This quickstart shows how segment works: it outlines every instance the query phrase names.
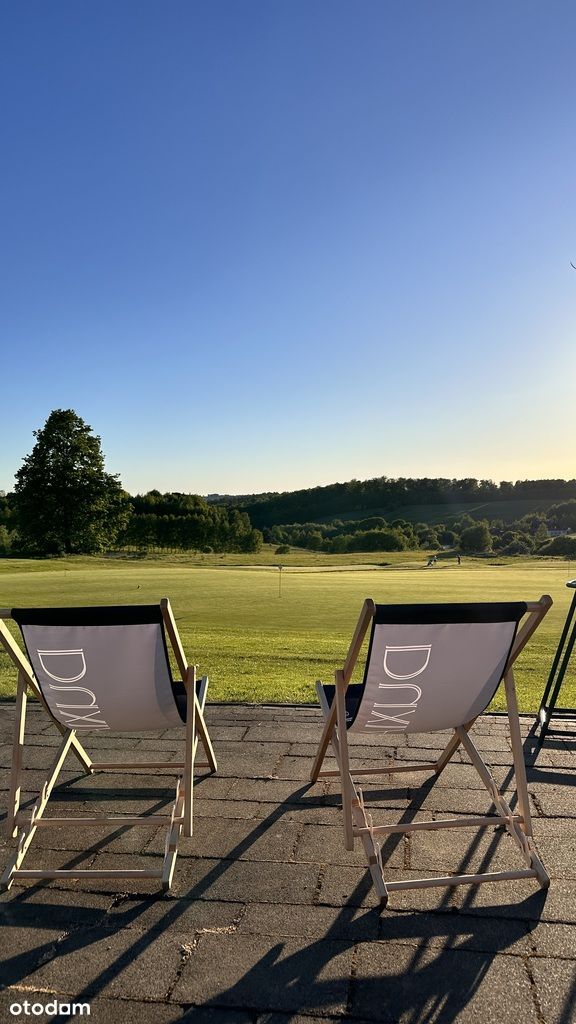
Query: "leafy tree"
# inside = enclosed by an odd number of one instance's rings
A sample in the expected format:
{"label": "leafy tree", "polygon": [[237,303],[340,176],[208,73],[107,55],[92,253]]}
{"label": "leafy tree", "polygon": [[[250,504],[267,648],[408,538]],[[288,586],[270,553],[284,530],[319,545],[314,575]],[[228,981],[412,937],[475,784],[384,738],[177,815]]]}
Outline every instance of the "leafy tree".
{"label": "leafy tree", "polygon": [[461,517],[458,521],[453,523],[452,526],[453,530],[460,535],[464,530],[474,526],[477,522],[471,516],[466,513],[461,516]]}
{"label": "leafy tree", "polygon": [[358,522],[358,529],[363,532],[375,529],[379,529],[386,528],[388,525],[387,521],[382,517],[376,516],[363,519]]}
{"label": "leafy tree", "polygon": [[503,548],[500,553],[506,555],[524,555],[531,554],[533,550],[533,543],[525,537],[517,536],[516,539]]}
{"label": "leafy tree", "polygon": [[330,550],[334,553],[343,553],[349,551],[349,545],[352,539],[352,535],[348,534],[340,534],[333,539],[330,543]]}
{"label": "leafy tree", "polygon": [[475,525],[464,529],[460,537],[460,546],[462,551],[471,553],[489,551],[492,547],[492,538],[490,531],[486,522],[480,522]]}
{"label": "leafy tree", "polygon": [[427,550],[437,550],[442,546],[435,529],[432,526],[417,530],[417,537],[418,547]]}
{"label": "leafy tree", "polygon": [[305,534],[304,545],[311,550],[321,550],[323,539],[322,534],[319,530],[311,530]]}
{"label": "leafy tree", "polygon": [[0,525],[0,557],[8,554],[11,548],[11,538],[8,530],[5,525]]}
{"label": "leafy tree", "polygon": [[553,528],[560,529],[576,530],[576,500],[570,500],[570,501],[551,506],[548,511],[548,519],[549,523]]}
{"label": "leafy tree", "polygon": [[548,528],[545,522],[542,522],[538,527],[534,535],[534,543],[539,544],[544,543],[548,538],[549,535]]}
{"label": "leafy tree", "polygon": [[455,532],[453,530],[440,526],[437,533],[438,540],[442,546],[454,546],[458,538]]}
{"label": "leafy tree", "polygon": [[360,531],[354,535],[348,546],[348,550],[355,551],[394,551],[405,550],[407,546],[404,536],[400,531],[389,529],[372,529],[374,530]]}
{"label": "leafy tree", "polygon": [[16,476],[17,481],[14,493],[15,516],[22,549],[29,553],[39,554],[90,553],[101,551],[113,543],[129,516],[128,500],[117,476],[105,472],[99,437],[95,436],[89,426],[72,410],[57,409],[50,414],[43,428],[34,432],[37,441],[30,455],[26,457]]}

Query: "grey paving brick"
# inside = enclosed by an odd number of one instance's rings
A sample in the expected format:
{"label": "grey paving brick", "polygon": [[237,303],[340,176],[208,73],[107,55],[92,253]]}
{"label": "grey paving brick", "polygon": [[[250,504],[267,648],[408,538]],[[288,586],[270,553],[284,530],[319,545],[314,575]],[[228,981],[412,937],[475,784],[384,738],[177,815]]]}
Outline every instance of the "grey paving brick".
{"label": "grey paving brick", "polygon": [[30,919],[27,914],[25,918],[26,923],[11,926],[2,922],[1,929],[2,960],[1,977],[3,985],[19,983],[28,978],[33,971],[46,960],[56,955],[58,944],[65,934],[65,929],[61,927],[44,927],[29,923]]}
{"label": "grey paving brick", "polygon": [[204,798],[213,800],[226,798],[230,793],[234,785],[237,780],[232,777],[222,777],[217,774],[201,774],[197,772],[194,778],[194,795],[195,799]]}
{"label": "grey paving brick", "polygon": [[525,920],[502,919],[496,916],[483,918],[454,911],[453,906],[448,913],[394,911],[390,909],[381,915],[378,938],[383,941],[421,947],[472,951],[484,953],[517,956],[526,956],[533,949],[529,931],[529,925]]}
{"label": "grey paving brick", "polygon": [[[440,744],[436,747],[420,746],[415,744],[397,748],[392,759],[393,762],[398,761],[402,764],[413,762],[435,762],[444,748],[444,744]],[[454,754],[451,760],[451,764],[469,763],[468,758],[463,758],[461,749],[457,749]]]}
{"label": "grey paving brick", "polygon": [[537,830],[537,844],[540,855],[544,864],[549,865],[554,877],[565,879],[576,879],[576,834],[573,830],[565,832],[560,836],[553,836]]}
{"label": "grey paving brick", "polygon": [[454,889],[454,897],[456,904],[468,914],[488,914],[502,918],[512,918],[530,921],[545,921],[569,923],[576,923],[576,882],[553,880],[548,890],[541,889],[536,880],[523,879],[521,880],[487,883],[477,886],[461,886]]}
{"label": "grey paving brick", "polygon": [[[508,737],[508,730],[496,734],[492,732],[481,732],[476,725],[471,731],[470,735],[479,751],[488,759],[490,752],[500,751],[505,752],[511,757],[511,749]],[[452,735],[451,731],[446,731],[430,734],[422,734],[412,733],[407,735],[407,746],[411,748],[430,749],[441,752],[450,740]]]}
{"label": "grey paving brick", "polygon": [[254,1018],[253,1013],[239,1010],[233,1010],[228,1007],[224,1008],[206,1007],[184,1007],[183,1015],[174,1017],[173,1020],[181,1022],[190,1022],[190,1024],[253,1024]]}
{"label": "grey paving brick", "polygon": [[[360,842],[356,841],[356,849],[348,852],[344,847],[344,841],[342,823],[336,825],[304,825],[302,836],[296,848],[295,859],[299,861],[309,861],[321,864],[329,863],[335,865],[357,865],[361,867],[365,865],[365,855]],[[399,867],[403,866],[403,844],[401,838],[388,844],[383,844],[383,856],[385,863]]]}
{"label": "grey paving brick", "polygon": [[293,780],[304,783],[310,783],[309,775],[311,766],[310,758],[304,757],[293,757],[286,752],[280,759],[276,766],[274,774],[276,778],[283,780]]}
{"label": "grey paving brick", "polygon": [[536,923],[529,923],[529,936],[531,951],[539,956],[576,960],[575,934],[573,925],[540,921]]}
{"label": "grey paving brick", "polygon": [[299,722],[296,730],[293,723],[277,721],[250,726],[244,739],[248,741],[269,742],[278,741],[293,742],[297,733],[299,743],[308,740],[313,744],[318,744],[321,732],[321,724],[303,722]]}
{"label": "grey paving brick", "polygon": [[473,829],[444,829],[414,832],[408,838],[408,864],[413,869],[435,870],[441,874],[454,873],[489,872],[524,869],[526,865],[516,844],[504,829],[487,829],[481,833]]}
{"label": "grey paving brick", "polygon": [[[325,1016],[319,1017],[315,1015],[310,1015],[302,1016],[297,1013],[290,1013],[266,1012],[257,1014],[257,1024],[332,1024],[333,1021],[345,1019],[349,1019],[347,1015],[340,1015],[327,1017]],[[355,1017],[354,1024],[366,1024],[366,1021],[361,1021]]]}
{"label": "grey paving brick", "polygon": [[156,930],[162,931],[173,928],[191,935],[201,931],[222,930],[236,930],[245,913],[246,904],[232,901],[222,902],[211,900],[178,898],[170,894],[161,894],[146,898],[126,896],[115,901],[108,912],[108,917],[117,929],[131,928],[139,931]]}
{"label": "grey paving brick", "polygon": [[248,933],[261,936],[269,936],[274,939],[292,938],[300,941],[320,939],[345,941],[351,943],[378,938],[380,919],[379,911],[375,909],[342,908],[319,906],[287,905],[283,907],[281,916],[275,906],[270,904],[249,903],[238,927],[238,934]]}
{"label": "grey paving brick", "polygon": [[289,743],[247,743],[243,741],[231,749],[223,749],[221,744],[216,748],[219,776],[250,776],[263,778],[275,775],[279,759],[289,750]]}
{"label": "grey paving brick", "polygon": [[209,729],[211,740],[215,744],[221,741],[241,741],[247,737],[248,726],[244,725],[228,724],[221,724],[216,720],[210,724]]}
{"label": "grey paving brick", "polygon": [[[184,896],[189,899],[230,900],[236,902],[248,902],[252,899],[276,904],[289,903],[312,903],[317,883],[318,870],[314,865],[290,863],[197,858],[191,857],[178,857],[171,893],[175,896]],[[141,893],[145,895],[158,893],[159,883],[154,879],[88,879],[91,891]],[[94,859],[93,867],[97,869],[108,869],[128,867],[146,867],[154,869],[161,866],[162,857],[150,855],[143,857],[125,857],[121,855],[100,854]]]}
{"label": "grey paving brick", "polygon": [[[381,914],[362,854],[344,851],[339,781],[309,784],[309,771],[322,726],[317,709],[226,705],[206,709],[221,770],[215,775],[197,774],[195,785],[195,829],[193,839],[182,839],[172,892],[163,895],[157,880],[127,879],[19,880],[0,899],[0,917],[10,974],[0,1007],[15,993],[91,993],[93,1020],[155,1022],[190,1020],[197,1024],[321,1024],[382,1022],[454,1024],[470,1020],[533,1023],[576,1019],[569,1004],[576,937],[576,880],[574,873],[576,826],[576,748],[561,738],[541,751],[528,771],[536,844],[553,880],[546,893],[532,880],[391,893],[388,908]],[[455,762],[433,784],[418,772],[363,780],[363,788],[376,822],[488,813],[491,801],[474,769]],[[452,831],[389,837],[383,846],[388,881],[460,870],[521,866],[519,852],[503,833]],[[70,757],[47,813],[165,813],[172,802],[176,769],[101,772],[87,778]],[[24,866],[126,868],[160,866],[163,829],[104,830],[39,829]],[[93,751],[103,759],[145,758],[180,759],[182,733],[176,730],[137,738],[96,737]],[[381,758],[433,758],[446,737],[400,736],[381,750],[374,736],[353,744],[354,764],[382,764]],[[486,715],[473,727],[477,743],[501,785],[511,786],[505,719]],[[58,740],[51,723],[31,704],[32,765],[52,756]],[[45,774],[38,766],[26,771],[23,796],[29,810]],[[0,739],[9,751],[13,708],[0,704]],[[5,807],[9,771],[0,773],[0,815]],[[0,858],[6,858],[15,841],[1,839]],[[534,720],[526,715],[521,727],[525,738]]]}
{"label": "grey paving brick", "polygon": [[534,796],[543,814],[548,817],[557,817],[576,818],[576,786],[573,781],[571,785],[561,786],[529,783],[528,787],[530,794]]}
{"label": "grey paving brick", "polygon": [[397,944],[379,942],[359,945],[351,1009],[353,1014],[387,1024],[405,1024],[417,1020],[457,1021],[461,1024],[532,1024],[540,1024],[533,998],[530,980],[522,960],[512,957],[492,957],[459,949],[436,950],[417,946],[411,949]]}
{"label": "grey paving brick", "polygon": [[239,1007],[260,1010],[281,1010],[308,1013],[340,1014],[345,1010],[352,963],[352,948],[347,944],[325,941],[301,944],[289,940],[272,944],[269,940],[250,935],[216,936],[202,936],[195,953],[186,964],[172,994],[176,1001]]}
{"label": "grey paving brick", "polygon": [[[373,907],[377,905],[378,901],[367,867],[355,868],[329,864],[321,874],[319,891],[317,900],[319,904]],[[456,905],[453,888],[428,888],[407,890],[390,893],[389,906],[391,911],[406,910],[449,910]],[[411,871],[407,869],[399,870],[386,866],[384,876],[386,880],[395,881],[412,878],[433,877],[436,872],[428,871]]]}
{"label": "grey paving brick", "polygon": [[270,804],[262,804],[256,801],[209,799],[195,793],[194,804],[194,819],[203,819],[214,820],[220,816],[230,819],[236,818],[253,819],[259,817],[267,817],[270,813]]}
{"label": "grey paving brick", "polygon": [[[82,851],[132,853],[142,852],[159,830],[157,826],[139,827],[115,827],[108,822],[94,827],[76,827],[72,824],[55,827],[44,827],[37,830],[34,843],[36,849],[46,849],[68,851]],[[80,807],[76,806],[70,809],[70,817],[84,815],[94,816],[96,807],[84,804]],[[162,829],[163,836],[166,830]]]}
{"label": "grey paving brick", "polygon": [[[46,778],[46,772],[41,770],[25,769],[22,774],[22,792],[30,794],[38,794],[41,787],[44,783]],[[79,779],[84,776],[71,765],[69,768],[64,768],[59,775],[57,785],[54,791],[55,793],[62,786],[70,782],[75,779]],[[0,779],[0,790],[9,790],[10,778],[10,773],[8,769],[1,772]],[[7,798],[6,795],[2,801],[3,807]]]}
{"label": "grey paving brick", "polygon": [[559,960],[554,958],[548,959],[531,958],[530,965],[536,989],[536,996],[546,1024],[572,1024],[576,1018],[576,965],[573,961]]}
{"label": "grey paving brick", "polygon": [[[249,819],[219,818],[203,829],[197,828],[187,851],[182,854],[197,857],[216,857],[260,861],[289,861],[293,859],[292,852],[301,834],[301,827],[295,822],[284,822],[279,815],[276,820],[268,822],[260,818]],[[164,842],[162,834],[157,834],[147,848],[147,852],[162,853]]]}
{"label": "grey paving brick", "polygon": [[50,886],[23,889],[15,885],[0,898],[0,925],[4,930],[4,936],[8,944],[11,935],[22,927],[45,929],[59,929],[62,933],[81,927],[94,927],[103,923],[113,901],[111,897],[78,890],[71,901],[69,893]]}
{"label": "grey paving brick", "polygon": [[[338,803],[331,804],[316,804],[312,799],[309,803],[298,805],[286,805],[283,809],[283,820],[293,820],[305,824],[323,824],[342,827],[342,810]],[[263,803],[260,807],[261,815],[270,814],[269,805]]]}
{"label": "grey paving brick", "polygon": [[299,803],[307,794],[308,787],[297,785],[290,781],[280,781],[276,779],[265,779],[237,778],[229,781],[229,789],[226,795],[233,800],[244,800],[271,803],[275,805],[290,803]]}
{"label": "grey paving brick", "polygon": [[189,949],[190,935],[173,929],[160,933],[156,931],[142,933],[127,929],[116,931],[111,928],[101,927],[72,933],[58,944],[57,955],[31,972],[27,982],[33,987],[84,998],[100,995],[105,988],[107,996],[132,999],[166,1000]]}
{"label": "grey paving brick", "polygon": [[[316,754],[321,731],[319,729],[315,742],[292,742],[288,753],[293,756],[304,757],[308,758],[311,766]],[[337,767],[332,757],[328,756],[323,764],[323,768]]]}

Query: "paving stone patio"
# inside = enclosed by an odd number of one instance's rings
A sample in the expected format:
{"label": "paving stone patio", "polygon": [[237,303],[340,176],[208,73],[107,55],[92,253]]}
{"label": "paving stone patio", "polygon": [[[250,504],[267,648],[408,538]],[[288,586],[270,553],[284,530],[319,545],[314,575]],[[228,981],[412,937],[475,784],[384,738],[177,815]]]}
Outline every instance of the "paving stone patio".
{"label": "paving stone patio", "polygon": [[[576,1024],[576,740],[570,736],[550,737],[535,763],[531,718],[522,720],[536,843],[553,882],[545,894],[530,880],[448,889],[411,890],[391,894],[389,907],[380,914],[360,852],[347,853],[343,846],[337,784],[324,781],[312,787],[307,778],[320,731],[320,713],[312,707],[210,706],[206,714],[219,763],[218,775],[198,776],[195,789],[195,836],[181,842],[172,891],[163,895],[153,880],[92,879],[18,883],[0,899],[3,960],[0,1006],[3,1021],[15,1019],[15,1003],[37,1020],[70,1020],[65,1004],[90,1002],[90,1020],[107,1024],[167,1024],[188,1019],[196,1024],[310,1024],[340,1021],[420,1024],[474,1021],[478,1024]],[[522,867],[515,844],[502,832],[443,831],[389,837],[382,850],[388,878]],[[155,867],[163,853],[162,829],[68,829],[39,829],[25,867]],[[486,812],[488,800],[477,775],[466,763],[454,763],[433,783],[419,789],[423,776],[403,773],[373,784],[380,821]],[[59,812],[93,813],[95,794],[106,813],[157,813],[173,800],[170,772],[81,774],[70,756],[55,794]],[[181,745],[178,734],[166,732],[144,738],[95,737],[87,746],[91,754],[104,749],[106,761],[126,758],[177,759]],[[34,705],[29,716],[26,800],[29,804],[57,743],[57,732]],[[476,742],[500,785],[509,788],[511,755],[503,717],[485,715],[475,726]],[[426,759],[443,744],[443,737],[395,737],[385,757]],[[3,811],[6,805],[14,707],[0,705],[0,746]],[[372,766],[379,755],[372,737],[355,744],[356,764]],[[58,1017],[34,1012],[55,1000],[65,1005]],[[0,852],[4,862],[14,843],[3,835]]]}

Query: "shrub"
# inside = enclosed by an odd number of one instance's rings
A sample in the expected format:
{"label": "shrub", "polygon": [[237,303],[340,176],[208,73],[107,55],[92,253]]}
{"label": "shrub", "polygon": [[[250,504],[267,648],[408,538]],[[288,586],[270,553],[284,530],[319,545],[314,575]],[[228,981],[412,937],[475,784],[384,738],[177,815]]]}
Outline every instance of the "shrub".
{"label": "shrub", "polygon": [[490,550],[492,546],[492,538],[490,532],[486,523],[479,523],[463,530],[460,539],[460,544],[461,550],[469,553],[476,552],[482,552]]}
{"label": "shrub", "polygon": [[407,546],[405,539],[399,531],[376,529],[363,532],[359,532],[354,535],[348,547],[348,550],[355,551],[396,551],[405,550]]}
{"label": "shrub", "polygon": [[573,499],[553,506],[548,510],[547,518],[549,525],[558,529],[567,529],[572,530],[576,529],[576,500]]}
{"label": "shrub", "polygon": [[275,554],[286,554],[290,552],[290,547],[286,544],[282,544],[275,549]]}
{"label": "shrub", "polygon": [[566,536],[560,536],[551,540],[538,549],[538,555],[561,555],[569,559],[576,558],[576,537]]}
{"label": "shrub", "polygon": [[500,553],[504,555],[526,555],[532,553],[533,547],[529,542],[519,537],[517,537],[508,544],[504,548],[500,549]]}

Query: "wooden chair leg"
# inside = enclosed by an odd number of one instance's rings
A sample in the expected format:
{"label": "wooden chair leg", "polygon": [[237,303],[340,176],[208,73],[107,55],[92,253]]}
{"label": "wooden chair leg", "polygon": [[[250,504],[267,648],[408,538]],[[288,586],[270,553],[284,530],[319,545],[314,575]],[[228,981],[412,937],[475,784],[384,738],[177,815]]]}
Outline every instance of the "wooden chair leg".
{"label": "wooden chair leg", "polygon": [[195,702],[195,709],[196,729],[205,752],[209,767],[212,773],[217,772],[217,760],[205,722],[204,717],[197,700]]}
{"label": "wooden chair leg", "polygon": [[7,814],[7,834],[14,838],[17,834],[16,817],[19,811],[21,787],[20,783],[25,737],[25,728],[27,703],[26,680],[22,672],[19,672],[18,677],[13,740],[10,787]]}
{"label": "wooden chair leg", "polygon": [[42,817],[52,791],[65,759],[69,751],[73,735],[69,733],[62,742],[57,754],[41,788],[38,800],[33,809],[31,819],[20,835],[17,850],[9,862],[0,880],[0,890],[10,889],[15,873],[19,870],[36,831],[38,819]]}
{"label": "wooden chair leg", "polygon": [[179,780],[176,789],[175,801],[173,805],[170,825],[167,832],[165,844],[164,859],[161,878],[162,887],[164,891],[168,891],[171,887],[178,850],[178,844],[181,832],[186,829],[182,819],[186,812],[186,794],[182,784],[182,780]]}
{"label": "wooden chair leg", "polygon": [[[326,715],[324,727],[318,748],[310,774],[310,781],[316,782],[323,764],[336,722],[336,701],[334,700],[330,709]],[[322,683],[318,680],[316,687],[321,704],[323,696]]]}
{"label": "wooden chair leg", "polygon": [[354,850],[354,844],[351,794],[348,782],[350,775],[346,722],[345,689],[342,671],[336,671],[335,676],[336,687],[335,700],[337,711],[338,738],[340,769],[342,784],[342,794],[344,825],[345,849]]}
{"label": "wooden chair leg", "polygon": [[506,674],[504,681],[506,695],[509,725],[519,810],[523,820],[521,827],[523,832],[528,836],[532,836],[531,814],[527,786],[527,780],[518,713],[517,699],[513,672],[511,668]]}
{"label": "wooden chair leg", "polygon": [[194,667],[189,667],[186,685],[188,698],[187,706],[185,749],[185,763],[183,781],[184,802],[183,809],[184,820],[183,825],[183,832],[186,837],[191,837],[193,832],[193,783],[194,763],[197,744],[196,727],[196,708],[197,702],[195,696],[196,691]]}

